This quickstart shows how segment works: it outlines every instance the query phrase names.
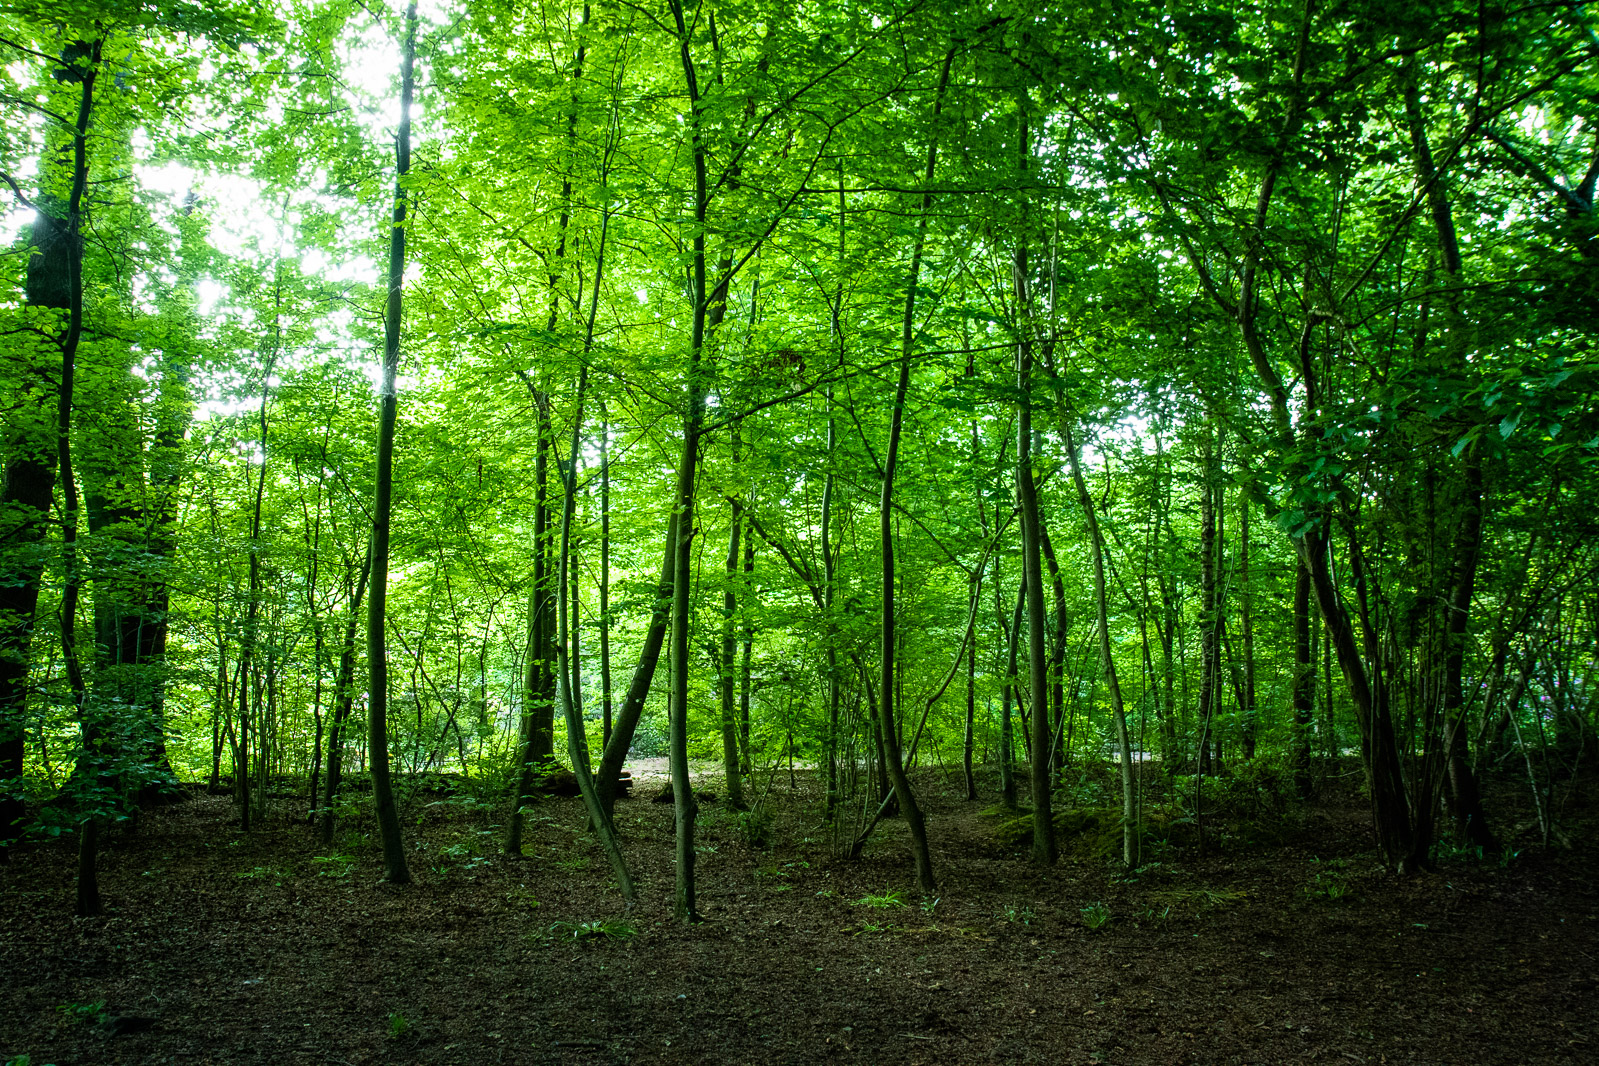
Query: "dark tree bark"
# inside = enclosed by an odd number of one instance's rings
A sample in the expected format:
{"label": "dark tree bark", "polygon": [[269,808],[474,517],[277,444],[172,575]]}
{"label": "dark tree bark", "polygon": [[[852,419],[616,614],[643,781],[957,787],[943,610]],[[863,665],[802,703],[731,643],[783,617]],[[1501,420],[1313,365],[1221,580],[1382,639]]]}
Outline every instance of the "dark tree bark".
{"label": "dark tree bark", "polygon": [[[1014,772],[1015,762],[1013,728],[1013,717],[1017,694],[1017,672],[1021,627],[1025,612],[1026,586],[1024,581],[1018,588],[1015,605],[1011,613],[1006,632],[1006,659],[1002,697],[1000,732],[1000,766],[1002,802],[1008,809],[1017,807],[1017,791]],[[998,597],[998,564],[996,558],[996,597]]]}
{"label": "dark tree bark", "polygon": [[[723,610],[718,679],[721,715],[720,721],[727,800],[732,808],[742,810],[746,808],[740,762],[737,711],[737,625],[739,610],[739,594],[738,585],[741,563],[741,537],[743,522],[743,506],[741,497],[735,496],[730,500],[729,511],[730,533],[724,573]],[[737,438],[735,434],[735,462],[737,458]]]}
{"label": "dark tree bark", "polygon": [[1239,542],[1240,636],[1243,658],[1239,700],[1241,743],[1243,756],[1247,761],[1255,757],[1257,720],[1256,697],[1256,675],[1254,649],[1253,596],[1250,569],[1249,499],[1245,493],[1239,493]]}
{"label": "dark tree bark", "polygon": [[[893,495],[903,428],[903,415],[909,389],[914,339],[914,313],[932,197],[930,190],[922,196],[907,283],[901,335],[901,350],[883,469],[880,508],[881,608],[880,645],[881,666],[878,717],[886,770],[911,836],[919,885],[926,891],[932,891],[936,885],[926,835],[924,816],[914,795],[902,757],[896,712],[898,628],[896,609],[896,565],[893,514]],[[930,187],[936,170],[939,122],[955,53],[953,48],[945,56],[932,112],[933,132],[928,144],[925,182]]]}
{"label": "dark tree bark", "polygon": [[[1019,320],[1015,360],[1017,393],[1017,455],[1015,485],[1020,514],[1022,562],[1028,641],[1028,672],[1032,706],[1030,775],[1033,810],[1032,861],[1042,865],[1054,864],[1057,854],[1052,816],[1052,742],[1049,707],[1048,637],[1044,603],[1041,520],[1032,462],[1033,436],[1031,391],[1034,359],[1031,335],[1028,251],[1024,239],[1013,254],[1013,291]],[[1028,119],[1024,107],[1019,123],[1019,168],[1025,176],[1030,148]]]}
{"label": "dark tree bark", "polygon": [[[82,329],[82,263],[81,206],[87,183],[87,139],[101,44],[95,41],[83,55],[77,45],[69,45],[55,74],[59,82],[80,85],[76,122],[65,145],[53,129],[47,159],[72,160],[66,200],[45,189],[38,198],[30,238],[33,250],[25,268],[24,295],[27,305],[62,312],[61,333],[28,352],[23,390],[11,400],[17,404],[17,418],[6,427],[5,465],[0,490],[0,665],[0,862],[8,860],[10,847],[26,826],[26,806],[10,782],[19,781],[24,771],[26,714],[32,639],[44,560],[43,543],[54,490],[60,449],[58,418]],[[53,373],[50,364],[57,359],[60,370]]]}
{"label": "dark tree bark", "polygon": [[1221,748],[1216,738],[1216,717],[1221,691],[1221,642],[1222,624],[1221,583],[1219,579],[1217,503],[1212,461],[1207,444],[1200,495],[1201,525],[1199,546],[1201,570],[1201,679],[1199,696],[1197,774],[1204,775],[1220,771],[1212,762],[1212,750]]}
{"label": "dark tree bark", "polygon": [[[1464,455],[1459,479],[1460,513],[1445,611],[1441,652],[1442,693],[1441,720],[1445,789],[1460,837],[1474,845],[1497,851],[1499,844],[1489,826],[1467,749],[1463,673],[1472,601],[1481,546],[1484,503],[1484,481],[1480,447],[1473,442]],[[1456,368],[1466,367],[1468,325],[1459,302],[1465,284],[1463,262],[1446,185],[1437,170],[1426,131],[1415,63],[1411,58],[1405,70],[1405,108],[1418,184],[1426,191],[1444,271],[1453,284],[1443,293],[1447,331],[1444,351]],[[1430,832],[1415,842],[1417,865],[1424,861],[1431,843]]]}
{"label": "dark tree bark", "polygon": [[1141,845],[1138,821],[1137,782],[1132,743],[1111,645],[1103,541],[1094,505],[1081,472],[1077,445],[1068,427],[1063,434],[1072,474],[1089,533],[1102,672],[1111,696],[1113,719],[1121,757],[1121,775],[1123,794],[1124,862],[1129,869],[1139,866]]}
{"label": "dark tree bark", "polygon": [[336,826],[335,805],[340,797],[344,732],[354,705],[355,689],[356,634],[371,568],[371,545],[369,540],[365,556],[353,585],[342,639],[334,693],[334,708],[329,725],[319,835],[324,846],[332,843]]}
{"label": "dark tree bark", "polygon": [[1293,608],[1294,651],[1293,700],[1293,722],[1294,732],[1292,754],[1296,788],[1301,798],[1308,799],[1314,790],[1311,772],[1311,731],[1313,722],[1316,684],[1315,642],[1311,623],[1310,604],[1311,578],[1303,564],[1297,566]]}
{"label": "dark tree bark", "polygon": [[388,668],[385,639],[394,442],[397,411],[396,376],[400,345],[407,195],[404,185],[410,162],[410,112],[414,88],[413,79],[417,4],[412,0],[406,11],[401,64],[401,108],[397,147],[397,182],[390,234],[384,356],[381,391],[367,624],[367,646],[369,675],[369,742],[372,786],[384,856],[385,877],[390,883],[403,884],[410,882],[390,772],[387,726]]}

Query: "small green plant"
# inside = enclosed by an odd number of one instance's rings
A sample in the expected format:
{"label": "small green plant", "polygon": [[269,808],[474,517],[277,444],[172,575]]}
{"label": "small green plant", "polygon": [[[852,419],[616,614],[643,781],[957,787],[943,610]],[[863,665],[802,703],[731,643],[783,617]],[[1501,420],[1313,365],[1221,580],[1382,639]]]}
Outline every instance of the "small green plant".
{"label": "small green plant", "polygon": [[1152,898],[1156,902],[1166,905],[1168,911],[1174,906],[1191,908],[1196,911],[1225,909],[1247,898],[1247,891],[1231,889],[1219,889],[1207,887],[1198,887],[1186,889],[1176,889],[1155,893]]}
{"label": "small green plant", "polygon": [[[453,869],[472,870],[481,866],[492,865],[492,859],[480,853],[472,841],[461,841],[438,848],[436,852],[437,861],[431,864],[431,869],[436,873],[448,875]],[[423,846],[423,842],[418,842],[418,848]]]}
{"label": "small green plant", "polygon": [[578,941],[602,939],[626,940],[635,937],[639,930],[635,923],[623,918],[604,918],[578,923],[557,923],[550,928],[552,933],[569,937]]}
{"label": "small green plant", "polygon": [[517,886],[508,890],[505,894],[505,901],[512,906],[530,910],[541,906],[540,902],[526,886]]}
{"label": "small green plant", "polygon": [[902,889],[885,889],[884,893],[880,895],[869,894],[854,901],[855,905],[865,906],[880,909],[897,909],[906,907],[905,895]]}
{"label": "small green plant", "polygon": [[70,1002],[58,1005],[57,1010],[67,1021],[85,1024],[97,1024],[104,1020],[107,1014],[106,1007],[106,999],[85,1003]]}
{"label": "small green plant", "polygon": [[1005,907],[1000,916],[1008,923],[1030,926],[1036,919],[1035,911],[1030,906],[1012,904]]}
{"label": "small green plant", "polygon": [[1113,917],[1108,906],[1102,902],[1096,901],[1079,909],[1085,926],[1091,930],[1098,930],[1107,924]]}
{"label": "small green plant", "polygon": [[592,861],[591,857],[587,855],[578,855],[566,859],[558,860],[555,865],[563,869],[573,871],[581,871],[589,868]]}
{"label": "small green plant", "polygon": [[1304,890],[1304,895],[1311,899],[1323,899],[1334,902],[1342,901],[1350,896],[1350,886],[1340,873],[1330,872],[1317,872]]}
{"label": "small green plant", "polygon": [[765,804],[758,803],[750,809],[738,812],[735,821],[735,825],[746,844],[753,848],[764,849],[771,845],[775,818],[769,808]]}
{"label": "small green plant", "polygon": [[921,910],[926,914],[930,916],[934,915],[937,907],[941,900],[941,897],[937,897],[927,898],[925,896],[921,903]]}
{"label": "small green plant", "polygon": [[402,1036],[411,1029],[410,1023],[403,1013],[399,1011],[389,1012],[387,1019],[388,1036],[392,1039],[396,1039]]}
{"label": "small green plant", "polygon": [[290,876],[290,872],[285,868],[274,866],[255,866],[251,870],[238,872],[235,876],[241,879],[264,880],[272,880],[280,887],[284,880]]}
{"label": "small green plant", "polygon": [[350,876],[356,861],[354,856],[345,852],[336,852],[329,855],[312,857],[311,861],[319,867],[318,875],[323,877],[342,878]]}

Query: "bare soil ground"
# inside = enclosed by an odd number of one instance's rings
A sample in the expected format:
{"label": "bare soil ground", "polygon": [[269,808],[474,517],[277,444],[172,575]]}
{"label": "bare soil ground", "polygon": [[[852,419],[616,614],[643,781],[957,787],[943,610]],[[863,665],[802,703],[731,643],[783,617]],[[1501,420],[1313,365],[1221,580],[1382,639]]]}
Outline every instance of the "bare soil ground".
{"label": "bare soil ground", "polygon": [[71,844],[32,847],[0,870],[0,1054],[41,1064],[698,1063],[1574,1063],[1599,1061],[1599,893],[1593,847],[1442,862],[1435,872],[1402,881],[1383,875],[1368,850],[1360,801],[1348,795],[1296,816],[1290,844],[1156,845],[1157,864],[1131,879],[1103,856],[1072,854],[1047,871],[995,842],[996,817],[954,794],[945,775],[922,777],[940,885],[936,901],[915,892],[904,826],[888,821],[858,864],[831,859],[813,788],[778,778],[771,846],[751,847],[732,814],[706,804],[698,870],[703,924],[672,922],[671,811],[643,784],[617,811],[643,898],[626,926],[602,924],[623,910],[576,800],[546,800],[531,813],[526,858],[499,855],[498,811],[418,798],[407,809],[414,884],[399,889],[379,883],[378,849],[357,823],[334,851],[317,847],[305,826],[279,823],[243,836],[229,798],[202,795],[144,816],[136,833],[107,832],[101,872],[107,915],[74,920]]}

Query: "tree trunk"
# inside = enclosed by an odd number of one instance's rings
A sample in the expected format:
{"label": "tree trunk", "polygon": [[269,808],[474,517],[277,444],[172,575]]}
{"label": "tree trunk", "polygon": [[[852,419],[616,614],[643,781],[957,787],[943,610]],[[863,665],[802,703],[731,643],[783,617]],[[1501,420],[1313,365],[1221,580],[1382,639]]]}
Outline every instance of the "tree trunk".
{"label": "tree trunk", "polygon": [[[572,579],[571,528],[575,509],[576,473],[580,455],[580,433],[588,369],[586,363],[580,372],[568,465],[564,479],[563,506],[559,532],[557,601],[560,607],[555,645],[557,674],[568,738],[568,753],[589,818],[589,824],[599,838],[628,907],[632,908],[637,896],[630,872],[619,846],[610,815],[603,809],[590,770],[590,758],[580,702],[580,691],[576,666],[575,613],[569,621],[567,613],[567,588],[576,586]],[[604,230],[602,226],[601,247],[595,280],[596,294],[603,265]],[[570,601],[575,612],[577,601],[575,594]],[[589,338],[592,342],[592,315]]]}
{"label": "tree trunk", "polygon": [[[1481,548],[1484,490],[1480,445],[1473,442],[1464,456],[1461,474],[1461,509],[1442,639],[1442,741],[1446,791],[1459,835],[1473,845],[1496,850],[1499,844],[1488,824],[1466,743],[1463,671],[1472,600]],[[1446,186],[1435,165],[1426,131],[1414,59],[1408,58],[1405,73],[1405,107],[1412,145],[1417,181],[1427,194],[1444,270],[1452,283],[1442,295],[1448,329],[1445,349],[1455,369],[1464,369],[1468,363],[1467,340],[1469,327],[1459,302],[1464,286],[1463,261]],[[1424,861],[1432,840],[1416,840],[1417,862]]]}
{"label": "tree trunk", "polygon": [[978,797],[974,773],[974,745],[976,692],[975,683],[976,671],[975,667],[976,643],[975,638],[967,651],[966,694],[962,754],[963,778],[967,801],[975,801]]}
{"label": "tree trunk", "polygon": [[655,603],[631,683],[616,717],[610,739],[605,745],[598,772],[596,785],[603,807],[608,815],[612,813],[620,780],[620,774],[648,696],[666,635],[671,613],[676,562],[677,517],[674,512],[668,523],[663,563]]}
{"label": "tree trunk", "polygon": [[[1009,808],[1017,807],[1017,791],[1014,775],[1015,760],[1013,730],[1013,711],[1017,696],[1017,663],[1019,655],[1020,630],[1026,604],[1026,586],[1025,581],[1018,588],[1015,607],[1012,611],[1007,633],[1006,656],[1000,730],[1000,763],[1002,804]],[[999,576],[996,571],[996,596]]]}
{"label": "tree trunk", "polygon": [[[6,427],[4,479],[0,487],[0,542],[6,548],[0,573],[0,782],[21,779],[25,768],[25,740],[30,652],[45,555],[34,548],[44,540],[52,504],[59,450],[58,437],[49,414],[59,409],[59,378],[54,393],[42,388],[25,390],[7,400],[22,409]],[[82,239],[79,230],[79,206],[83,191],[74,174],[66,202],[50,192],[49,179],[39,197],[31,234],[32,253],[27,262],[24,296],[28,305],[65,312],[66,324],[57,346],[73,335],[73,316],[81,323]],[[26,810],[19,790],[0,788],[0,862],[9,859],[10,847],[26,826]],[[57,76],[81,83],[78,139],[87,133],[95,69],[83,78],[77,70],[64,64]],[[51,358],[43,343],[27,352],[31,380],[49,381]],[[50,161],[68,159],[63,145],[51,144],[44,157],[45,178],[52,179]]]}
{"label": "tree trunk", "polygon": [[[729,544],[725,564],[725,584],[723,594],[723,611],[718,680],[721,714],[721,733],[728,805],[741,811],[746,808],[740,762],[736,697],[737,624],[739,604],[738,587],[741,563],[742,499],[735,495],[730,502],[730,521]],[[735,460],[737,456],[737,438],[735,434]]]}
{"label": "tree trunk", "polygon": [[332,843],[336,826],[335,805],[340,797],[344,732],[353,707],[355,695],[355,671],[356,633],[371,568],[371,545],[369,540],[362,566],[353,587],[341,645],[338,671],[335,682],[334,707],[329,727],[326,756],[327,762],[321,807],[320,838],[324,846]]}
{"label": "tree trunk", "polygon": [[[1052,741],[1049,708],[1048,639],[1044,601],[1040,513],[1032,463],[1033,438],[1031,389],[1034,358],[1031,339],[1028,253],[1024,239],[1013,255],[1013,282],[1018,334],[1015,357],[1017,398],[1017,456],[1015,482],[1021,521],[1022,579],[1025,590],[1025,613],[1027,622],[1029,685],[1032,706],[1030,775],[1033,810],[1031,860],[1040,865],[1053,865],[1057,856],[1052,816],[1051,773]],[[1019,169],[1025,176],[1029,150],[1029,130],[1025,109],[1019,121]]]}
{"label": "tree trunk", "polygon": [[1138,819],[1136,768],[1133,762],[1133,749],[1110,640],[1103,542],[1093,502],[1081,473],[1078,448],[1068,427],[1063,434],[1074,481],[1088,528],[1093,565],[1094,586],[1102,670],[1111,696],[1114,724],[1120,749],[1123,796],[1124,862],[1128,868],[1137,868],[1140,860],[1140,839]]}
{"label": "tree trunk", "polygon": [[[1413,837],[1407,794],[1390,712],[1386,681],[1369,674],[1361,654],[1354,628],[1331,573],[1326,528],[1310,531],[1296,541],[1302,563],[1310,574],[1312,588],[1325,623],[1329,641],[1348,685],[1361,737],[1368,796],[1372,805],[1374,832],[1385,859],[1400,872],[1414,871]],[[1375,636],[1368,634],[1368,642],[1375,642]],[[1379,660],[1373,647],[1373,661]]]}
{"label": "tree trunk", "polygon": [[[693,310],[689,362],[686,368],[684,430],[674,495],[675,541],[672,548],[672,597],[669,663],[669,762],[674,798],[675,842],[674,914],[680,921],[696,922],[694,824],[698,809],[691,782],[687,757],[690,611],[697,466],[706,402],[710,387],[710,368],[704,357],[708,309],[713,297],[707,285],[706,236],[709,188],[701,99],[682,0],[670,0],[678,40],[681,66],[690,103],[694,181],[694,222],[691,257]],[[725,304],[725,289],[716,294]]]}
{"label": "tree trunk", "polygon": [[1311,621],[1310,606],[1311,579],[1308,570],[1301,564],[1296,567],[1296,578],[1293,608],[1294,652],[1293,701],[1293,723],[1294,731],[1292,755],[1296,788],[1302,799],[1309,799],[1313,790],[1311,771],[1311,733],[1314,716],[1314,700],[1316,685],[1315,643]]}
{"label": "tree trunk", "polygon": [[[893,512],[893,494],[903,427],[903,415],[909,389],[914,339],[914,314],[932,195],[930,190],[922,198],[907,282],[901,337],[901,350],[883,469],[880,508],[881,607],[880,646],[881,660],[879,718],[885,766],[910,833],[918,880],[923,891],[933,891],[935,883],[923,815],[912,790],[902,757],[896,712],[898,632],[896,610],[896,566]],[[925,181],[930,187],[936,170],[939,121],[955,53],[953,49],[946,53],[933,108],[933,134],[929,137]]]}
{"label": "tree trunk", "polygon": [[407,195],[404,184],[410,161],[410,111],[412,99],[416,24],[416,1],[412,0],[406,11],[401,67],[401,106],[397,150],[397,182],[390,235],[384,357],[381,390],[367,624],[369,739],[372,786],[384,856],[385,880],[401,885],[410,881],[390,774],[387,726],[388,672],[385,637],[394,441],[397,412],[396,376],[400,345]]}
{"label": "tree trunk", "polygon": [[1249,499],[1242,491],[1239,495],[1239,561],[1240,621],[1243,662],[1243,672],[1240,696],[1240,725],[1243,756],[1247,760],[1254,759],[1257,739],[1256,680],[1254,649],[1252,603],[1253,599],[1250,572]]}
{"label": "tree trunk", "polygon": [[753,578],[755,561],[754,536],[745,536],[743,576],[744,599],[741,622],[741,655],[738,716],[739,744],[742,773],[747,777],[752,773],[751,732],[752,661],[753,645],[752,599],[754,592]]}
{"label": "tree trunk", "polygon": [[1201,519],[1200,541],[1201,585],[1201,676],[1198,717],[1199,732],[1196,771],[1201,776],[1220,770],[1212,764],[1212,747],[1215,742],[1217,710],[1221,691],[1221,641],[1222,611],[1218,562],[1217,493],[1209,444],[1207,439],[1200,497]]}
{"label": "tree trunk", "polygon": [[602,711],[602,753],[610,741],[613,729],[613,696],[610,633],[611,620],[610,605],[610,494],[609,445],[610,426],[607,409],[602,401],[600,447],[601,480],[600,501],[601,521],[599,599],[599,631]]}

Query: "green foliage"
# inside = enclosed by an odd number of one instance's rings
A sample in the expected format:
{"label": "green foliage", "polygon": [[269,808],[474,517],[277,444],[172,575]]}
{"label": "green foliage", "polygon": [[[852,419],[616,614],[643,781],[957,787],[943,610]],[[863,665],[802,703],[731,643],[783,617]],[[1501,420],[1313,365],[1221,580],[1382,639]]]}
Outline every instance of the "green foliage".
{"label": "green foliage", "polygon": [[[1200,690],[1227,692],[1206,724],[1230,767],[1198,796],[1209,840],[1266,843],[1299,831],[1289,718],[1295,561],[1328,557],[1366,669],[1391,680],[1394,721],[1431,721],[1435,666],[1476,470],[1487,528],[1467,632],[1463,690],[1500,691],[1495,667],[1532,648],[1526,700],[1586,692],[1587,649],[1559,635],[1593,587],[1591,500],[1599,467],[1592,198],[1561,177],[1589,171],[1590,26],[1579,4],[1476,8],[1446,1],[1417,16],[1373,7],[1077,6],[998,21],[985,4],[908,5],[884,23],[846,5],[800,7],[775,20],[740,6],[696,23],[687,52],[714,61],[698,124],[686,122],[679,44],[630,4],[528,24],[495,5],[465,7],[423,39],[455,41],[423,81],[429,157],[404,182],[414,200],[405,353],[389,614],[394,685],[390,751],[408,818],[504,812],[528,695],[530,584],[553,548],[534,541],[535,514],[567,502],[538,468],[562,470],[581,368],[588,370],[573,501],[584,706],[598,748],[598,627],[619,650],[610,693],[618,701],[655,597],[687,382],[709,397],[695,547],[725,543],[734,496],[750,519],[756,574],[723,581],[707,553],[690,602],[690,750],[719,751],[713,688],[725,669],[748,685],[754,775],[867,762],[879,557],[866,528],[892,394],[881,360],[899,347],[909,258],[920,258],[898,520],[901,681],[907,709],[935,690],[963,636],[974,566],[985,566],[973,642],[976,759],[996,762],[1019,543],[1011,526],[1013,412],[1028,403],[1061,585],[1046,607],[1060,633],[1072,773],[1059,829],[1069,858],[1112,858],[1120,851],[1119,793],[1108,771],[1104,672],[1083,636],[1093,578],[1063,468],[1068,430],[1082,446],[1119,596],[1110,649],[1154,756],[1191,768]],[[279,19],[236,4],[114,2],[13,10],[0,49],[0,169],[41,205],[61,202],[70,106],[99,62],[89,161],[94,233],[80,270],[85,328],[70,436],[84,497],[77,566],[86,698],[70,694],[59,666],[64,496],[45,488],[37,519],[0,507],[0,590],[32,590],[36,633],[0,648],[0,661],[27,667],[15,686],[24,764],[0,769],[0,789],[29,797],[35,838],[125,817],[141,791],[210,774],[214,735],[224,777],[250,771],[260,801],[279,805],[270,774],[304,775],[330,717],[346,622],[363,614],[356,599],[374,491],[368,354],[382,326],[375,237],[393,203],[391,137],[372,126],[393,93],[367,66],[394,13],[364,4],[303,4]],[[0,279],[0,378],[8,458],[54,445],[60,312],[28,303],[25,254]],[[724,326],[696,351],[694,296],[682,284],[697,241],[727,263]],[[1332,758],[1356,731],[1342,669],[1316,677],[1315,756]],[[162,662],[116,663],[106,619],[125,609],[162,628]],[[1195,782],[1184,775],[1140,824],[1152,836],[1191,837]],[[1220,607],[1203,601],[1200,499],[1220,500]],[[965,739],[962,700],[933,703],[920,750],[944,759]],[[667,753],[664,663],[631,744],[636,758]],[[939,195],[921,227],[900,192],[936,137]],[[708,146],[713,191],[702,222],[686,211],[694,144]],[[724,663],[716,634],[727,591],[752,664]],[[1051,338],[1030,395],[1015,380],[1016,339]],[[601,620],[599,443],[606,451],[609,602]],[[933,123],[930,78],[954,41],[946,122]],[[736,819],[746,845],[770,847],[772,824],[760,806]],[[1196,653],[1216,621],[1227,636],[1214,678]],[[1013,150],[1025,100],[1037,148],[1025,164]],[[1032,824],[1010,811],[995,839],[1019,847]],[[1437,219],[1447,205],[1463,252],[1450,265]],[[371,816],[354,786],[334,808],[342,822]],[[1431,727],[1397,731],[1410,759],[1437,738]],[[343,740],[353,763],[365,702],[357,697]],[[1242,567],[1239,506],[1251,508],[1250,569]],[[866,786],[846,772],[840,798],[851,811]],[[226,691],[245,661],[264,683]],[[488,860],[441,850],[441,870]],[[1437,180],[1417,178],[1428,137]],[[1487,102],[1462,126],[1459,100]]]}
{"label": "green foliage", "polygon": [[357,860],[355,856],[346,852],[336,851],[331,854],[311,857],[310,861],[319,868],[317,876],[336,878],[348,878],[355,867]]}
{"label": "green foliage", "polygon": [[735,823],[741,836],[747,845],[753,848],[762,849],[771,847],[775,818],[770,807],[764,803],[757,803],[748,810],[738,812],[735,818]]}
{"label": "green foliage", "polygon": [[1227,909],[1247,899],[1247,893],[1241,890],[1200,886],[1200,887],[1165,890],[1155,893],[1152,898],[1168,910],[1175,908],[1182,908],[1198,912]]}
{"label": "green foliage", "polygon": [[1353,898],[1353,887],[1350,882],[1348,871],[1348,860],[1331,859],[1319,862],[1321,869],[1316,870],[1301,890],[1301,895],[1310,900],[1337,903],[1346,902]]}
{"label": "green foliage", "polygon": [[1091,930],[1097,930],[1103,927],[1112,920],[1112,914],[1110,908],[1102,902],[1096,901],[1080,908],[1080,913],[1084,926]]}
{"label": "green foliage", "polygon": [[390,1039],[397,1039],[411,1030],[412,1026],[405,1014],[399,1011],[393,1011],[387,1015],[387,1033]]}
{"label": "green foliage", "polygon": [[628,940],[637,936],[639,932],[638,926],[632,921],[621,918],[601,918],[577,923],[559,922],[549,927],[549,932],[552,937],[577,941],[610,940]]}
{"label": "green foliage", "polygon": [[240,871],[235,876],[241,879],[256,880],[269,880],[279,887],[293,875],[292,867],[285,865],[271,865],[267,866],[256,866],[246,871]]}
{"label": "green foliage", "polygon": [[107,1017],[106,1000],[100,1000],[82,1003],[71,1002],[58,1005],[56,1011],[68,1021],[80,1024],[99,1024]]}
{"label": "green foliage", "polygon": [[[1058,845],[1062,854],[1085,860],[1112,859],[1121,855],[1123,818],[1120,809],[1104,808],[1058,808],[1051,813]],[[1004,849],[1021,849],[1031,841],[1033,832],[1033,815],[1029,812],[1003,821],[993,829],[994,840]],[[1145,833],[1157,835],[1166,833],[1175,820],[1175,812],[1168,808],[1150,807],[1142,811]]]}
{"label": "green foliage", "polygon": [[1336,873],[1316,872],[1303,890],[1307,898],[1338,902],[1346,901],[1350,896],[1350,886],[1346,877]]}
{"label": "green foliage", "polygon": [[875,895],[869,894],[853,901],[855,905],[879,909],[901,909],[907,906],[904,890],[886,888],[884,893]]}
{"label": "green foliage", "polygon": [[516,908],[530,910],[538,908],[541,904],[525,886],[517,886],[508,890],[505,894],[506,903]]}

